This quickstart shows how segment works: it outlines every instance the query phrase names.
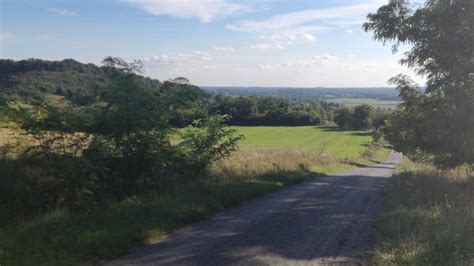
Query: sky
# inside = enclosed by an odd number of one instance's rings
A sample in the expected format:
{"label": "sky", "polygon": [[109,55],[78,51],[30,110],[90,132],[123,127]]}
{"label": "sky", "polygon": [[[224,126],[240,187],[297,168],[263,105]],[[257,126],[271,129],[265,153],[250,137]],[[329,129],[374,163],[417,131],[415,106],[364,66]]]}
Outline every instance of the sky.
{"label": "sky", "polygon": [[374,12],[389,0],[154,0],[1,0],[0,5],[0,57],[17,60],[31,58],[54,60],[72,58],[81,62],[99,64],[105,56],[117,56],[129,61],[136,59],[143,61],[145,68],[145,75],[162,80],[183,76],[187,78],[194,84],[202,86],[262,86],[285,87],[386,87],[388,79],[399,73],[411,75],[418,83],[423,83],[422,77],[415,77],[412,71],[397,63],[403,54],[392,54],[390,46],[374,41],[371,33],[364,32],[362,26],[369,12]]}

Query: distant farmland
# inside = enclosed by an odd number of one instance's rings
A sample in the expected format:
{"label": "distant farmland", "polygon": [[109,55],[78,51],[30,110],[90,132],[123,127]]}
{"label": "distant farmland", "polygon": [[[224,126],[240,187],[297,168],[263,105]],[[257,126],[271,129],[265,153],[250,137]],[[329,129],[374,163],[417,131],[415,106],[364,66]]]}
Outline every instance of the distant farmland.
{"label": "distant farmland", "polygon": [[346,106],[353,107],[359,105],[365,104],[369,105],[373,107],[378,107],[382,108],[395,109],[396,107],[399,103],[399,101],[383,100],[373,99],[363,98],[357,99],[359,98],[335,98],[331,99],[324,99],[325,101],[334,103],[338,103]]}

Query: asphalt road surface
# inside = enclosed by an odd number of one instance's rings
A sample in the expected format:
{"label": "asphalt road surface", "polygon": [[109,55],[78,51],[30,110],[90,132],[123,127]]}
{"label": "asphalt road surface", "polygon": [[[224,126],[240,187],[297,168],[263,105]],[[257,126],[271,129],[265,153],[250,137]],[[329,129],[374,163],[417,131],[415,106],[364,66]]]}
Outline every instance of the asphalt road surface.
{"label": "asphalt road surface", "polygon": [[374,215],[381,206],[382,190],[387,180],[392,174],[394,166],[401,161],[401,154],[392,153],[386,162],[370,167],[361,168],[339,175],[318,178],[313,181],[292,186],[247,203],[239,207],[222,212],[210,220],[182,229],[151,246],[143,248],[130,255],[118,260],[110,262],[110,265],[284,265],[350,265],[362,263],[366,257],[369,246],[369,235],[374,223]]}

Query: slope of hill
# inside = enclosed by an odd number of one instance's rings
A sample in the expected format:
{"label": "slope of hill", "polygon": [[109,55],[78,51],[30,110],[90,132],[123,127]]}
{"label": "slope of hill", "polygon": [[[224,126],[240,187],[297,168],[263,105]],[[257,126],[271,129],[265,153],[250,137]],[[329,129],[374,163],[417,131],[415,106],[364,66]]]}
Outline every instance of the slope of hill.
{"label": "slope of hill", "polygon": [[[108,72],[107,68],[97,66],[93,64],[84,64],[72,59],[67,59],[60,61],[51,61],[36,59],[23,60],[19,61],[0,59],[0,94],[10,98],[15,98],[28,101],[29,100],[41,99],[48,95],[56,95],[63,96],[80,104],[87,102],[87,97],[85,97],[86,89],[94,84],[106,82],[107,78],[105,74]],[[160,81],[146,77],[139,76],[139,82],[146,88],[160,87],[162,83]]]}

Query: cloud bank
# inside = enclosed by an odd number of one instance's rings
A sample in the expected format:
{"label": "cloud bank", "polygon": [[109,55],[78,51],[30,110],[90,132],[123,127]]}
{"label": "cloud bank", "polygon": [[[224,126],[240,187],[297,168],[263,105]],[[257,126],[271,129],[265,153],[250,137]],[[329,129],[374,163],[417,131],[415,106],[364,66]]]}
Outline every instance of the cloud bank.
{"label": "cloud bank", "polygon": [[224,17],[239,12],[245,11],[249,9],[249,6],[228,1],[229,0],[125,0],[123,1],[143,9],[150,14],[158,16],[163,15],[167,15],[187,19],[199,19],[202,23],[207,23],[212,21],[219,17]]}

